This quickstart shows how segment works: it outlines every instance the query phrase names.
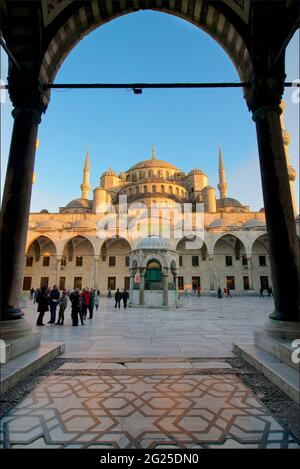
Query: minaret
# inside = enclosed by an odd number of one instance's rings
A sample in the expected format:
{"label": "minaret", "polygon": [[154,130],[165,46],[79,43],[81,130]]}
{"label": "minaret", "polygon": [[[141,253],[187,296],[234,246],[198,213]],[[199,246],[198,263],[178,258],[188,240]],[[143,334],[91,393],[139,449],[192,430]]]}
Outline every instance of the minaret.
{"label": "minaret", "polygon": [[295,193],[294,183],[296,176],[296,171],[291,164],[290,160],[289,151],[290,137],[290,133],[285,129],[284,124],[284,117],[285,105],[284,101],[281,101],[280,106],[282,112],[280,116],[281,127],[282,131],[284,146],[285,154],[288,170],[289,179],[290,183],[290,188],[293,206],[295,216],[297,212]]}
{"label": "minaret", "polygon": [[156,158],[155,146],[153,143],[152,148],[152,160],[155,160]]}
{"label": "minaret", "polygon": [[90,168],[89,161],[89,151],[87,147],[86,157],[83,172],[83,181],[81,185],[80,186],[82,193],[82,198],[84,199],[88,199],[89,194],[91,187],[89,183]]}
{"label": "minaret", "polygon": [[221,148],[219,144],[219,182],[218,186],[217,186],[220,193],[220,198],[223,199],[227,197],[227,185],[225,173],[223,158]]}

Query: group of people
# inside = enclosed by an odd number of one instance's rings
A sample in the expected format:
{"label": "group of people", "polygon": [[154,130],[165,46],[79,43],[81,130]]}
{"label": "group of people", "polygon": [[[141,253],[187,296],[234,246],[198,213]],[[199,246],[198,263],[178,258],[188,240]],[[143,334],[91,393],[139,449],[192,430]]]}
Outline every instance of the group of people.
{"label": "group of people", "polygon": [[[228,287],[224,287],[224,288],[223,292],[225,297],[230,298],[231,298],[231,296],[230,289]],[[219,299],[223,297],[222,291],[220,287],[218,287],[217,294],[217,298]]]}
{"label": "group of people", "polygon": [[127,290],[125,288],[122,293],[118,287],[115,293],[115,308],[120,308],[121,300],[123,300],[123,304],[125,310],[127,306],[127,302],[129,298],[129,294]]}
{"label": "group of people", "polygon": [[[38,326],[44,326],[43,319],[46,312],[50,310],[50,319],[47,324],[64,325],[64,315],[68,302],[69,297],[71,304],[71,310],[72,326],[78,326],[79,317],[82,325],[84,325],[84,321],[87,317],[87,311],[89,315],[88,319],[92,319],[94,308],[98,309],[100,300],[100,294],[99,290],[91,289],[87,287],[82,290],[76,289],[73,291],[65,291],[60,292],[55,284],[51,290],[44,286],[36,290],[32,289],[30,292],[31,299],[38,304],[37,312],[39,313],[36,324]],[[56,322],[57,307],[59,307],[57,320]]]}
{"label": "group of people", "polygon": [[[273,293],[272,288],[273,287],[268,287],[266,290],[267,293],[269,297],[272,296]],[[263,297],[264,297],[264,290],[261,286],[260,291],[260,295],[258,296]]]}

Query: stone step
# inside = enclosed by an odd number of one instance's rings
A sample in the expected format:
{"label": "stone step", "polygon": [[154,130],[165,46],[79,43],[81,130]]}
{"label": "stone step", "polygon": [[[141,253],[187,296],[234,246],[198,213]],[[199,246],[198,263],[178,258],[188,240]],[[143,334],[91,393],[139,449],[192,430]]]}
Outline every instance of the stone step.
{"label": "stone step", "polygon": [[300,370],[300,364],[293,361],[292,359],[293,353],[296,349],[292,347],[292,340],[285,339],[278,337],[274,338],[267,334],[262,330],[254,331],[254,342],[256,346],[272,355],[290,367],[295,369],[299,374]]}
{"label": "stone step", "polygon": [[65,347],[63,343],[52,342],[50,343],[46,343],[29,351],[6,363],[1,365],[0,372],[1,377],[0,380],[0,386],[1,394],[5,392],[20,381],[28,376],[41,367],[45,365],[63,352]]}
{"label": "stone step", "polygon": [[254,345],[250,344],[233,344],[233,351],[235,353],[246,361],[266,377],[270,381],[299,405],[300,403],[299,373],[297,371],[270,354]]}
{"label": "stone step", "polygon": [[196,369],[198,370],[215,369],[225,370],[232,369],[231,365],[225,362],[219,361],[203,361],[193,362],[187,361],[169,362],[153,361],[143,362],[125,361],[121,363],[113,361],[109,362],[102,362],[100,359],[99,362],[68,362],[62,365],[59,370],[118,370],[138,371],[136,372],[145,371],[153,371],[162,370],[166,371],[173,370],[180,371]]}

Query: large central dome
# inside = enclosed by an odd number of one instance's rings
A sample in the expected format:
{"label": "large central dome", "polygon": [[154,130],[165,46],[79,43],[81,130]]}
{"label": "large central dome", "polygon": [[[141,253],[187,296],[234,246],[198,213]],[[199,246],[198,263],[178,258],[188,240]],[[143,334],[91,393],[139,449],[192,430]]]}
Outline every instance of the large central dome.
{"label": "large central dome", "polygon": [[170,163],[167,162],[163,160],[155,159],[148,159],[150,160],[146,160],[142,161],[131,167],[128,171],[130,171],[138,169],[153,167],[158,168],[156,167],[171,169],[178,171],[180,171],[180,169]]}

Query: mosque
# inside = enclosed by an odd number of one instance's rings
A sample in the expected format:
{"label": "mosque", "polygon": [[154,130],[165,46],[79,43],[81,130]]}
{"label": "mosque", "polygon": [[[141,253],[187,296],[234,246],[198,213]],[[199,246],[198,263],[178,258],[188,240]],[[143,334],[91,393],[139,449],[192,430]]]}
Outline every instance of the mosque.
{"label": "mosque", "polygon": [[[222,151],[219,147],[219,182],[216,189],[208,184],[208,176],[197,167],[187,173],[170,163],[157,158],[153,145],[151,158],[139,162],[119,175],[110,168],[102,174],[99,186],[94,189],[91,197],[89,152],[87,152],[83,172],[83,180],[80,186],[81,196],[60,207],[58,213],[50,213],[45,209],[39,213],[30,213],[23,283],[23,290],[57,284],[60,290],[77,288],[92,287],[106,295],[109,288],[113,293],[117,288],[130,290],[131,304],[176,306],[180,292],[193,291],[199,287],[204,295],[215,295],[218,288],[229,288],[232,294],[257,294],[261,288],[265,290],[272,286],[264,209],[252,212],[249,206],[229,196]],[[125,196],[132,213],[127,212],[129,224],[140,203],[144,208],[143,215],[124,232],[121,219],[110,214],[115,232],[106,221],[111,210],[120,213],[121,201]],[[175,236],[177,219],[172,212],[187,206],[191,207],[189,230],[184,230],[181,237]],[[281,119],[291,190],[295,209],[294,181],[296,174],[290,163],[288,148],[290,141],[289,133],[284,129],[283,113]],[[202,207],[202,232],[195,231],[199,224],[197,206]],[[162,206],[167,209],[167,215],[159,208],[153,218],[152,208]],[[104,236],[99,236],[99,225],[103,228]]]}

